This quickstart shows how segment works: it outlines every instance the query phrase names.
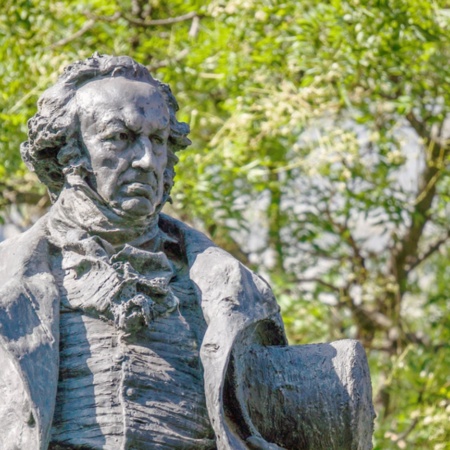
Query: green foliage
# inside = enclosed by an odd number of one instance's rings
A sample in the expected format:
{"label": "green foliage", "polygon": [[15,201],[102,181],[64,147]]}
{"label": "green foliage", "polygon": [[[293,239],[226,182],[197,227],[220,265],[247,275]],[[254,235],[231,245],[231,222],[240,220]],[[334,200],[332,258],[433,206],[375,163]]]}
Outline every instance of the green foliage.
{"label": "green foliage", "polygon": [[450,440],[449,341],[449,212],[450,189],[448,137],[449,92],[450,12],[444,0],[348,0],[284,2],[280,0],[179,1],[103,0],[7,0],[0,13],[0,87],[2,132],[0,136],[0,186],[3,192],[0,208],[14,202],[29,202],[42,196],[42,190],[25,171],[18,154],[20,142],[26,139],[26,120],[34,113],[37,98],[66,64],[94,53],[128,54],[149,67],[157,77],[170,84],[181,106],[180,118],[191,124],[193,146],[181,154],[172,212],[209,232],[218,243],[261,272],[269,274],[282,307],[291,341],[301,343],[349,337],[361,339],[368,350],[374,385],[377,414],[375,449],[446,449]]}

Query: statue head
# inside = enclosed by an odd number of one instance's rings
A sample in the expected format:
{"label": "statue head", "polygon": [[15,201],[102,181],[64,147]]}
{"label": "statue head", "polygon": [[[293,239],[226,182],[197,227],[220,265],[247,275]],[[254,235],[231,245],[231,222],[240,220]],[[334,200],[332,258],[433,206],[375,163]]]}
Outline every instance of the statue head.
{"label": "statue head", "polygon": [[38,113],[28,121],[28,140],[21,145],[21,155],[26,164],[48,188],[52,201],[56,200],[71,176],[81,177],[107,203],[119,210],[138,215],[151,214],[157,206],[167,200],[173,185],[174,167],[178,160],[176,152],[187,147],[190,143],[188,137],[189,125],[177,121],[175,116],[178,105],[168,85],[154,79],[145,67],[128,57],[96,55],[66,67],[56,84],[44,92],[38,102]]}

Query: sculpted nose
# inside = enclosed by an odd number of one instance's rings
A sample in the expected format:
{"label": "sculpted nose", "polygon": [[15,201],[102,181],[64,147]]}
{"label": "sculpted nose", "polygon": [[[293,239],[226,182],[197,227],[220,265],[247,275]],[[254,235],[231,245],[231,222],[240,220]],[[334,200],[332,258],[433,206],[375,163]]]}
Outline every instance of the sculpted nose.
{"label": "sculpted nose", "polygon": [[155,168],[155,156],[153,152],[152,144],[149,138],[144,135],[137,140],[135,153],[132,165],[133,168],[139,168],[147,171],[151,170]]}

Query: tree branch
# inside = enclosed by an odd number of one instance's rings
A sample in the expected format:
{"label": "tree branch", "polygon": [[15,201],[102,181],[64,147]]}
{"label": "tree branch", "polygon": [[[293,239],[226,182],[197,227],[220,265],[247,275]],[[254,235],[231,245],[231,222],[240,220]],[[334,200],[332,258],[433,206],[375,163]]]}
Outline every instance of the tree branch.
{"label": "tree branch", "polygon": [[295,281],[299,283],[312,283],[312,282],[320,284],[324,286],[333,291],[340,293],[342,289],[327,282],[319,278],[315,277],[311,277],[307,278],[296,278]]}
{"label": "tree branch", "polygon": [[[350,230],[346,224],[341,224],[334,220],[329,209],[328,203],[325,204],[324,212],[333,227],[337,230],[341,237],[345,239],[350,246],[353,252],[353,256],[359,264],[361,268],[365,270],[365,260],[357,243],[352,234]],[[352,264],[355,271],[357,270],[354,264]]]}
{"label": "tree branch", "polygon": [[91,19],[87,21],[86,21],[84,25],[76,32],[70,36],[60,40],[53,44],[51,44],[49,48],[52,49],[66,45],[66,44],[75,40],[91,29],[95,24],[95,20]]}
{"label": "tree branch", "polygon": [[423,122],[419,121],[415,115],[411,110],[406,116],[406,118],[412,127],[420,137],[429,139],[430,137]]}
{"label": "tree branch", "polygon": [[422,255],[418,257],[411,263],[407,269],[408,272],[414,269],[415,268],[428,258],[437,251],[438,251],[441,246],[449,240],[450,236],[450,230],[448,230],[446,234],[443,238],[440,239],[428,248]]}
{"label": "tree branch", "polygon": [[169,66],[171,63],[180,61],[181,60],[186,57],[189,53],[189,49],[187,48],[186,48],[173,58],[171,59],[166,59],[158,62],[152,65],[147,66],[147,69],[151,72],[156,70],[160,68]]}
{"label": "tree branch", "polygon": [[146,27],[151,26],[161,26],[170,25],[184,21],[192,19],[196,17],[199,17],[198,13],[194,11],[180,16],[164,19],[147,20],[147,21],[134,18],[127,15],[122,15],[122,17],[130,23],[134,25]]}
{"label": "tree branch", "polygon": [[118,11],[110,16],[101,16],[95,15],[89,12],[85,12],[84,15],[90,19],[96,21],[110,22],[114,22],[120,18],[124,19],[130,23],[137,26],[147,27],[154,26],[165,26],[193,19],[193,27],[198,29],[198,22],[201,16],[196,12],[192,12],[179,16],[165,19],[145,20],[138,19]]}
{"label": "tree branch", "polygon": [[200,18],[197,14],[197,16],[194,16],[192,22],[188,35],[191,39],[195,39],[197,36],[199,31],[200,23]]}
{"label": "tree branch", "polygon": [[393,255],[392,264],[392,269],[396,276],[398,284],[400,288],[400,298],[404,292],[406,280],[409,270],[417,265],[420,261],[416,263],[418,246],[425,226],[429,219],[429,211],[436,194],[436,186],[441,172],[442,164],[449,150],[448,146],[440,145],[438,141],[432,138],[424,123],[419,120],[411,111],[406,117],[412,127],[416,132],[425,142],[429,146],[426,161],[426,166],[419,179],[418,194],[411,217],[411,223],[397,250]]}
{"label": "tree branch", "polygon": [[101,16],[90,13],[92,12],[87,11],[83,14],[87,17],[95,21],[110,22],[114,22],[118,20],[118,19],[122,17],[122,13],[119,11],[115,12],[113,15],[109,16]]}

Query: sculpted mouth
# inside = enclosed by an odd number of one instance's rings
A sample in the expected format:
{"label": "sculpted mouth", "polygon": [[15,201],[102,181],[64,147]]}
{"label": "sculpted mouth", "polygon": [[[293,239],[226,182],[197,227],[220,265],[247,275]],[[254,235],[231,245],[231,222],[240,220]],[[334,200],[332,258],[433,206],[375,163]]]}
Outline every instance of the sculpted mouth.
{"label": "sculpted mouth", "polygon": [[147,198],[148,200],[152,200],[153,194],[154,196],[155,191],[154,187],[148,184],[138,182],[134,182],[125,185],[125,189],[127,194],[133,196],[138,196]]}

